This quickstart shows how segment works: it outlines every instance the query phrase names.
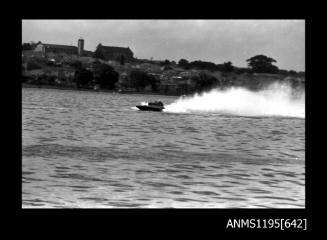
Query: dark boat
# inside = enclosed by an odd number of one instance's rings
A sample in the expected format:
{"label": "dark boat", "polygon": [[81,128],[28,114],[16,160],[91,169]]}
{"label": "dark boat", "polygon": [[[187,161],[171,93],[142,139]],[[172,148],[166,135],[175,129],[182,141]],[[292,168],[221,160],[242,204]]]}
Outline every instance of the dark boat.
{"label": "dark boat", "polygon": [[146,105],[137,105],[136,107],[141,110],[144,111],[162,111],[164,108],[163,103],[160,101],[156,101],[154,102],[150,102]]}

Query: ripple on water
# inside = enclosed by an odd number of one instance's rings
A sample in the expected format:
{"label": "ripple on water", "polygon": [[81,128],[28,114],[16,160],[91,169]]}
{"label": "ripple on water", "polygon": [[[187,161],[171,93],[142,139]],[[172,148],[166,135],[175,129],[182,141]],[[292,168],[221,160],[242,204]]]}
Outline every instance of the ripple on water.
{"label": "ripple on water", "polygon": [[104,180],[90,176],[83,175],[79,174],[71,173],[64,174],[58,173],[60,174],[53,175],[49,175],[49,177],[51,177],[61,179],[63,178],[75,180],[81,180],[94,182],[94,181],[98,182],[102,182]]}
{"label": "ripple on water", "polygon": [[195,193],[200,195],[209,196],[218,196],[222,194],[220,194],[215,192],[209,191],[192,191],[192,193]]}
{"label": "ripple on water", "polygon": [[[102,207],[115,208],[144,207],[247,207],[252,206],[274,208],[283,206],[304,207],[305,193],[305,168],[304,119],[295,119],[272,117],[242,117],[219,114],[199,113],[182,114],[178,113],[146,113],[129,109],[140,102],[160,98],[153,95],[125,95],[97,92],[67,91],[40,89],[23,89],[22,112],[22,136],[23,140],[22,155],[22,180],[23,186],[22,201],[24,207]],[[177,97],[160,96],[161,100],[168,104],[173,102]]]}

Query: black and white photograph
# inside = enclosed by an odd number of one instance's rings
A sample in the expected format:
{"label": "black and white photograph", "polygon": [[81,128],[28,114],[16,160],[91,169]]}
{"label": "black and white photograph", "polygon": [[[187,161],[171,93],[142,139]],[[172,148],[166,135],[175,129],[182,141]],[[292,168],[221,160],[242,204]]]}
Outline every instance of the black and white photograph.
{"label": "black and white photograph", "polygon": [[21,59],[22,165],[22,208],[79,209],[133,208],[150,209],[172,208],[177,209],[306,209],[305,126],[305,19],[86,19],[22,19]]}

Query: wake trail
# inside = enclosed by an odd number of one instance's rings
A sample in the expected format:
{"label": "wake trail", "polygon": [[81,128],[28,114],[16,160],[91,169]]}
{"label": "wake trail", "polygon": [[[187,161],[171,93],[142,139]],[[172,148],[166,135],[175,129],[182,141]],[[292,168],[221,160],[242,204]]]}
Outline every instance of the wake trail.
{"label": "wake trail", "polygon": [[180,98],[165,107],[164,111],[174,113],[218,113],[245,116],[280,116],[301,118],[305,118],[305,93],[304,89],[294,89],[288,84],[273,83],[264,89],[257,91],[253,91],[240,87],[233,87],[224,90],[216,89],[200,94],[196,94],[189,97]]}

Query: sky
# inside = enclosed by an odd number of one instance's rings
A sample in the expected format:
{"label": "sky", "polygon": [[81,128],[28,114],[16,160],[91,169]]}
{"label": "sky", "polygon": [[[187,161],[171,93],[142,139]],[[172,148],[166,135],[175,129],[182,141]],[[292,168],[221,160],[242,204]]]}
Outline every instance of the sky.
{"label": "sky", "polygon": [[246,60],[258,54],[262,54],[273,58],[277,61],[275,65],[282,69],[301,71],[305,71],[305,20],[22,20],[22,42],[38,42],[69,45],[77,46],[77,39],[84,38],[84,48],[93,52],[99,43],[106,46],[130,47],[136,58],[143,59],[165,60],[166,59],[173,60],[177,62],[182,58],[192,61],[199,60],[213,62],[217,64],[229,61],[235,66],[242,67],[247,67]]}

